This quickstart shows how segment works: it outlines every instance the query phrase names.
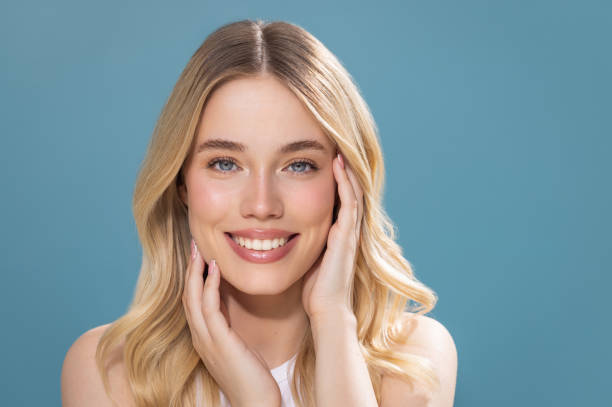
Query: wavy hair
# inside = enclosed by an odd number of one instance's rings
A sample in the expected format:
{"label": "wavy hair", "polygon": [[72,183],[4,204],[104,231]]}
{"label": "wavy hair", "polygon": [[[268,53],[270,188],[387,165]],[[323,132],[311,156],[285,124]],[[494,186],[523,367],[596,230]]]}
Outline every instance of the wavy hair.
{"label": "wavy hair", "polygon": [[[182,169],[195,141],[198,122],[207,99],[217,87],[235,78],[266,73],[274,75],[295,94],[318,122],[353,170],[364,192],[364,210],[351,297],[360,345],[379,404],[382,375],[389,374],[413,384],[421,381],[430,391],[439,386],[439,379],[429,360],[420,356],[398,351],[394,346],[405,342],[408,336],[402,321],[409,313],[425,314],[434,308],[438,298],[433,291],[417,280],[396,239],[396,231],[381,205],[384,182],[383,157],[377,134],[378,130],[370,111],[352,78],[339,61],[319,40],[298,25],[280,21],[243,20],[224,25],[209,35],[189,60],[160,114],[137,178],[133,198],[133,212],[143,251],[142,263],[133,299],[126,313],[110,325],[103,334],[96,350],[96,360],[107,394],[111,395],[107,367],[114,349],[120,349],[130,389],[137,406],[195,406],[196,380],[201,378],[203,405],[219,406],[219,387],[194,349],[181,298],[185,282],[185,271],[188,263],[190,236],[186,207],[179,198],[178,187],[183,182]],[[315,356],[312,332],[308,329],[298,352],[293,377],[290,384],[293,397],[299,407],[315,406],[314,389]]]}

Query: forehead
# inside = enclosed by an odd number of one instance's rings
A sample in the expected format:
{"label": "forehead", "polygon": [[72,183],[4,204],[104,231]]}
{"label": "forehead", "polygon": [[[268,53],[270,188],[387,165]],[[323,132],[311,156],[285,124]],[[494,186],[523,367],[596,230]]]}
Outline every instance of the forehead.
{"label": "forehead", "polygon": [[317,142],[324,147],[326,151],[333,153],[333,143],[329,140],[316,120],[293,92],[274,76],[246,77],[232,80],[222,85],[210,95],[201,116],[197,137],[198,145],[208,140],[227,140],[242,144],[248,149],[277,149],[290,143],[309,140]]}

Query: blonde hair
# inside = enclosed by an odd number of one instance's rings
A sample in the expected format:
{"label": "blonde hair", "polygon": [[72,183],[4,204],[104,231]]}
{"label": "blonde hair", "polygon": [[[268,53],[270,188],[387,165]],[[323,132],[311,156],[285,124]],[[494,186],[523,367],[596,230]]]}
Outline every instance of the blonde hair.
{"label": "blonde hair", "polygon": [[[133,212],[143,250],[143,259],[133,300],[126,314],[114,321],[101,337],[96,353],[96,360],[106,391],[110,395],[107,364],[113,349],[121,349],[131,391],[137,406],[195,406],[195,379],[201,373],[204,405],[219,405],[219,388],[193,347],[181,298],[185,281],[190,238],[186,207],[179,198],[178,187],[182,181],[181,170],[192,149],[200,116],[209,95],[220,85],[236,77],[270,73],[282,81],[304,104],[353,169],[364,192],[364,211],[352,293],[352,305],[357,321],[358,337],[379,404],[382,374],[392,375],[411,383],[422,382],[430,389],[439,386],[439,378],[426,358],[391,349],[395,345],[404,343],[408,334],[401,325],[406,313],[425,314],[434,308],[437,298],[435,293],[416,279],[410,264],[402,255],[402,248],[395,242],[396,231],[381,205],[384,181],[383,157],[374,120],[351,76],[332,53],[315,37],[297,25],[280,21],[269,22],[244,20],[227,24],[210,34],[188,62],[161,112],[136,182],[133,200]],[[291,387],[292,394],[299,407],[314,406],[315,353],[312,335],[308,328],[297,356]]]}

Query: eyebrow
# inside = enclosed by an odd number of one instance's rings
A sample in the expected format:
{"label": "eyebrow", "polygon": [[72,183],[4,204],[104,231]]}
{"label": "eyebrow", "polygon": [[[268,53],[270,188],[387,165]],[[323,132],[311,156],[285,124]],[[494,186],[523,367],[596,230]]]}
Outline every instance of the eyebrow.
{"label": "eyebrow", "polygon": [[[210,139],[200,144],[196,150],[196,154],[208,150],[228,150],[238,152],[243,152],[248,149],[244,144],[223,139]],[[327,149],[319,142],[315,140],[302,140],[283,145],[278,151],[279,153],[284,154],[307,150],[311,150],[326,151]]]}

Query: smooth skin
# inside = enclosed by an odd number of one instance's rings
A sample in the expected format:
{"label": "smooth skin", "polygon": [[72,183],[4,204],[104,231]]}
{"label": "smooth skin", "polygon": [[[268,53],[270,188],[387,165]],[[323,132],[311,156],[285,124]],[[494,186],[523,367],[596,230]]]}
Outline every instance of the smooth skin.
{"label": "smooth skin", "polygon": [[[192,239],[192,255],[188,267],[183,301],[194,347],[230,402],[234,406],[281,406],[281,395],[278,386],[262,357],[248,347],[229,325],[227,309],[220,297],[219,287],[221,278],[218,265],[212,259],[207,277],[203,284],[205,262]],[[363,194],[352,171],[344,166],[340,156],[333,161],[333,171],[338,187],[338,192],[341,202],[337,220],[330,229],[327,241],[327,248],[304,278],[302,301],[304,308],[311,319],[322,317],[331,312],[350,310],[349,294],[354,274],[354,265],[363,207]]]}

